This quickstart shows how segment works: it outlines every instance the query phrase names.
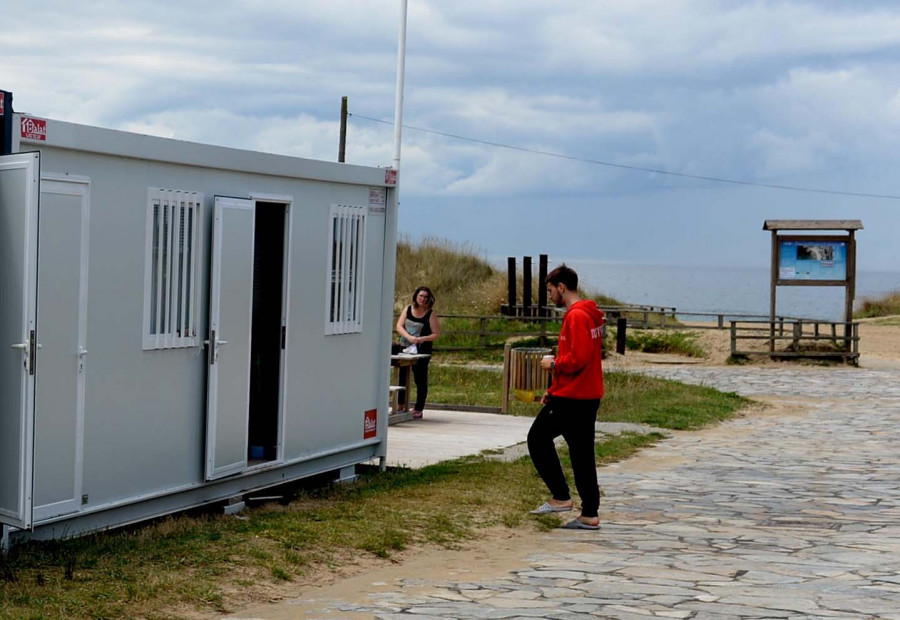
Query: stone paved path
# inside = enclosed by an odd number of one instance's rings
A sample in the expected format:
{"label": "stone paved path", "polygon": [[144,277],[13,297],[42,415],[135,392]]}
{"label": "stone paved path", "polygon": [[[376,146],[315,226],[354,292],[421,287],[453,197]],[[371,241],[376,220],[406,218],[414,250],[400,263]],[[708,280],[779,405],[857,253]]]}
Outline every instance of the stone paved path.
{"label": "stone paved path", "polygon": [[645,452],[644,456],[598,471],[606,496],[601,507],[602,529],[598,532],[553,531],[544,538],[544,547],[525,561],[521,569],[480,582],[424,581],[412,577],[362,603],[333,602],[323,617],[509,619],[534,618],[689,618],[700,619],[769,618],[900,618],[900,372],[826,368],[742,367],[713,368],[692,366],[648,369],[648,374],[704,384],[791,406],[784,414],[760,413],[736,419],[702,433],[681,433]]}

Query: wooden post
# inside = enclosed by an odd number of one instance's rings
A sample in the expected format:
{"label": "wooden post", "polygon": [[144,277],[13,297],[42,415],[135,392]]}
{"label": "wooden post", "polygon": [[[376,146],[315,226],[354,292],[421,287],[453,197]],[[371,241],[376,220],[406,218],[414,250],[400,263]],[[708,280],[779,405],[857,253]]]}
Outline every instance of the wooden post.
{"label": "wooden post", "polygon": [[730,336],[731,350],[731,354],[734,355],[737,349],[737,321],[730,321]]}
{"label": "wooden post", "polygon": [[717,318],[717,326],[720,330],[724,328],[724,315],[720,314],[719,314]]}
{"label": "wooden post", "polygon": [[845,352],[851,352],[851,347],[852,329],[851,325],[853,318],[853,307],[855,295],[856,269],[856,254],[855,231],[849,230],[847,246],[847,283],[845,289],[845,310],[844,317],[845,327],[844,331],[845,339]]}
{"label": "wooden post", "polygon": [[517,302],[516,279],[516,263],[514,257],[508,257],[507,261],[508,281],[508,310],[507,315],[512,317],[517,316],[516,306]]}
{"label": "wooden post", "polygon": [[529,256],[523,256],[523,315],[528,317],[532,316],[532,258]]}
{"label": "wooden post", "polygon": [[511,345],[508,343],[504,345],[504,356],[502,379],[501,414],[509,413],[508,412],[510,378],[510,369]]}
{"label": "wooden post", "polygon": [[625,355],[626,349],[626,339],[627,321],[626,317],[621,317],[621,316],[616,319],[617,334],[616,335],[616,350],[618,354]]}
{"label": "wooden post", "polygon": [[538,294],[538,316],[544,317],[549,315],[546,308],[547,302],[546,278],[548,271],[548,254],[539,254],[539,271]]}
{"label": "wooden post", "polygon": [[343,95],[342,100],[341,109],[340,130],[339,145],[338,162],[345,163],[346,136],[348,111],[348,97]]}
{"label": "wooden post", "polygon": [[775,347],[775,323],[776,301],[776,294],[778,274],[778,246],[777,231],[773,229],[771,238],[770,297],[770,326],[769,351],[774,353]]}
{"label": "wooden post", "polygon": [[487,336],[486,332],[487,330],[486,325],[487,317],[483,316],[479,318],[479,345],[483,348],[487,347]]}

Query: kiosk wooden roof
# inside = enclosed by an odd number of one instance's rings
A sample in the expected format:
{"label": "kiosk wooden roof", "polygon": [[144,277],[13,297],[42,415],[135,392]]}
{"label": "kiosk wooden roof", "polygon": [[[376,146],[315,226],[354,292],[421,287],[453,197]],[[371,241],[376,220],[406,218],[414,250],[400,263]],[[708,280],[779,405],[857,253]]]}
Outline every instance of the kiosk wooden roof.
{"label": "kiosk wooden roof", "polygon": [[782,230],[860,230],[864,228],[861,220],[765,220],[763,230],[769,230],[773,231]]}

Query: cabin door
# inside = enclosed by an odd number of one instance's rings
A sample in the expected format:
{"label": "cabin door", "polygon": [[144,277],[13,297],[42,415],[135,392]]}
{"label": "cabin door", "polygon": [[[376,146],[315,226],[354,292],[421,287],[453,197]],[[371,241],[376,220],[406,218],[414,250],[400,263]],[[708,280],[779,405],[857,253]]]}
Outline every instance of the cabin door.
{"label": "cabin door", "polygon": [[0,512],[0,523],[28,530],[33,524],[34,407],[35,379],[38,343],[37,324],[37,266],[40,181],[40,153],[23,153],[0,157],[0,396]]}
{"label": "cabin door", "polygon": [[40,229],[38,299],[38,326],[41,346],[36,360],[40,369],[35,388],[34,519],[38,521],[79,511],[82,504],[83,441],[84,437],[84,384],[87,355],[87,289],[90,183],[88,179],[64,175],[43,176],[41,184],[39,224]]}
{"label": "cabin door", "polygon": [[219,197],[215,199],[212,247],[212,261],[209,336],[207,350],[208,378],[206,462],[205,471],[207,481],[244,471],[248,462],[247,452],[250,397],[250,374],[255,218],[254,200]]}

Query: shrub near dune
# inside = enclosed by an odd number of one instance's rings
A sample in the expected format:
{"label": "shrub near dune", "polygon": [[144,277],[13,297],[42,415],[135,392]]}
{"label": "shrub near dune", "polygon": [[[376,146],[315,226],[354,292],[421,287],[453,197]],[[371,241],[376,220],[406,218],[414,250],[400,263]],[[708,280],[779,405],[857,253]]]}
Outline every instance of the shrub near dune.
{"label": "shrub near dune", "polygon": [[854,318],[870,318],[894,315],[900,315],[900,291],[894,291],[878,298],[864,297],[858,311],[854,314]]}

